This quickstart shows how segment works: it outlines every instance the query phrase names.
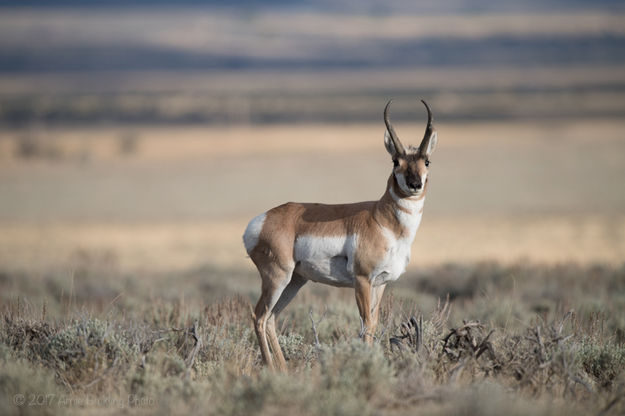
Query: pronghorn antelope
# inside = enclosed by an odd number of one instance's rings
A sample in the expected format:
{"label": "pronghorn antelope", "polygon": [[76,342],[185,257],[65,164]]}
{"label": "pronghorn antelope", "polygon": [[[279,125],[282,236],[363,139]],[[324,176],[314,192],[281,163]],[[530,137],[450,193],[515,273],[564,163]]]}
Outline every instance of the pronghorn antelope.
{"label": "pronghorn antelope", "polygon": [[386,284],[397,279],[404,272],[410,257],[410,249],[421,220],[428,179],[429,159],[436,145],[437,134],[432,125],[432,114],[428,105],[422,100],[428,112],[428,121],[424,137],[419,147],[404,148],[389,120],[390,100],[384,109],[385,129],[384,144],[392,159],[394,167],[387,182],[386,190],[379,200],[348,204],[327,205],[316,203],[286,203],[259,215],[250,221],[243,236],[245,248],[258,270],[262,281],[262,293],[253,313],[254,325],[264,362],[270,367],[274,366],[270,348],[280,369],[286,369],[286,363],[275,331],[275,319],[294,297],[300,288],[309,280],[339,287],[353,287],[359,312],[363,322],[365,342],[371,343],[376,329],[381,298]]}

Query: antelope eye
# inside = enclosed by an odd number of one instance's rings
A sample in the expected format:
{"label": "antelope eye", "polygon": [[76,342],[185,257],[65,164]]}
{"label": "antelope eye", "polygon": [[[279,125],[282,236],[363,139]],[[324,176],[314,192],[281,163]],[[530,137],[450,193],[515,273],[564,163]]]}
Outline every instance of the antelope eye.
{"label": "antelope eye", "polygon": [[429,167],[430,163],[430,161],[428,160],[425,161],[425,166],[428,167]]}
{"label": "antelope eye", "polygon": [[393,159],[393,163],[394,167],[400,166],[399,165],[399,163],[397,159]]}

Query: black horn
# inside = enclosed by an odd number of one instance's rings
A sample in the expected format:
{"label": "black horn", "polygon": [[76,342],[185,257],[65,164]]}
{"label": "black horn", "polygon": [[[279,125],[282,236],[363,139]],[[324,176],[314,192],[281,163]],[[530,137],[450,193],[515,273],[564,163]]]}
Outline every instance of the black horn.
{"label": "black horn", "polygon": [[386,126],[391,138],[395,148],[396,152],[401,155],[405,155],[405,150],[389,120],[389,114],[390,104],[392,103],[392,99],[387,102],[384,112],[384,119]]}
{"label": "black horn", "polygon": [[433,119],[432,112],[430,108],[423,98],[421,101],[425,106],[427,110],[428,114],[428,120],[425,133],[424,135],[424,139],[428,138],[432,134],[433,130],[433,126],[432,123]]}
{"label": "black horn", "polygon": [[428,113],[428,120],[425,132],[419,150],[421,154],[425,154],[429,146],[430,141],[434,133],[434,128],[432,123],[433,121],[433,117],[432,112],[430,108],[427,103],[423,100],[420,101],[425,105]]}

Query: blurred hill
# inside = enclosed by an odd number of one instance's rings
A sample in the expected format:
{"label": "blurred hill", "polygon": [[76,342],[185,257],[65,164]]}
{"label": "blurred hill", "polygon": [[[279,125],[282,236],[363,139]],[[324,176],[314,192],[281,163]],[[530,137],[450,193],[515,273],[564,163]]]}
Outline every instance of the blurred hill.
{"label": "blurred hill", "polygon": [[[110,0],[79,2],[66,0],[52,4],[40,1],[0,1],[0,100],[0,124],[11,126],[45,123],[142,122],[185,123],[193,122],[254,123],[305,121],[362,121],[379,119],[380,104],[390,97],[426,97],[444,120],[517,118],[622,117],[625,111],[625,8],[616,1],[584,2],[545,1],[505,2],[484,1],[421,2],[393,1],[380,6],[375,2],[244,1],[240,2],[177,2],[176,9],[161,1],[122,2]],[[396,119],[412,118],[412,114],[397,112]]]}

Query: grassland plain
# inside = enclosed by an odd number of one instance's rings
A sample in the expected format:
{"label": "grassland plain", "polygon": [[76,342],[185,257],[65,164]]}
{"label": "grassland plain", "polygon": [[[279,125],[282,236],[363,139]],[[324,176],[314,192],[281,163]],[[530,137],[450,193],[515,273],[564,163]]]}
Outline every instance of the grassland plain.
{"label": "grassland plain", "polygon": [[[240,244],[245,218],[287,199],[313,198],[327,202],[373,198],[380,194],[389,169],[378,125],[132,128],[5,130],[0,145],[1,171],[0,298],[3,318],[0,324],[0,414],[251,414],[424,414],[515,414],[618,415],[625,411],[625,229],[622,214],[622,121],[618,120],[583,122],[491,123],[443,124],[424,221],[413,248],[413,265],[384,298],[381,326],[373,349],[359,340],[360,325],[352,291],[308,284],[279,320],[280,341],[288,359],[289,373],[276,375],[263,369],[251,324],[250,307],[259,295],[259,281]],[[418,138],[421,128],[399,125],[404,135]],[[33,140],[25,153],[23,140]],[[284,174],[298,168],[303,175]]]}

